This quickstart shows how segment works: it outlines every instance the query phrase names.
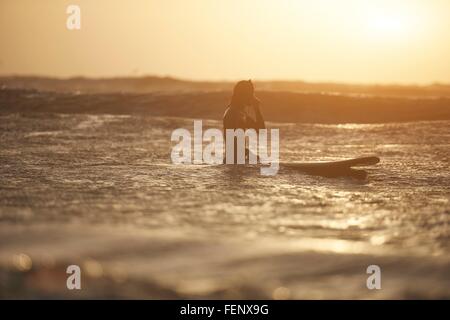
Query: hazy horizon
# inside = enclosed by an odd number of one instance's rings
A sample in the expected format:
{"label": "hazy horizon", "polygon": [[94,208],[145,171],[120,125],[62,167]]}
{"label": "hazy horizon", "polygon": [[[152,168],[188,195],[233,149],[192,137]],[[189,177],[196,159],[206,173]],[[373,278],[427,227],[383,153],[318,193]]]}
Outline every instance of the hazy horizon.
{"label": "hazy horizon", "polygon": [[[180,77],[168,74],[153,74],[131,75],[123,74],[104,76],[100,75],[96,76],[75,75],[67,76],[55,76],[43,74],[27,74],[29,73],[19,74],[15,73],[5,74],[0,73],[0,78],[45,78],[57,80],[70,80],[83,78],[90,80],[101,80],[124,79],[141,79],[148,78],[171,79],[176,81],[189,82],[221,83],[234,83],[238,81],[247,79],[249,78],[221,79],[195,79]],[[391,86],[410,87],[425,87],[438,85],[439,86],[450,86],[450,81],[446,82],[437,81],[420,83],[410,82],[359,82],[331,81],[324,80],[310,81],[299,78],[286,79],[278,78],[269,79],[251,78],[252,81],[258,83],[282,82],[311,84],[322,85],[320,84],[359,86],[378,86],[387,87]]]}
{"label": "hazy horizon", "polygon": [[[386,85],[424,85],[450,82],[450,2],[441,0],[426,0],[364,1],[346,0],[338,2],[323,0],[311,2],[262,0],[242,3],[238,1],[216,2],[197,0],[186,3],[180,0],[163,1],[149,0],[135,0],[132,5],[123,0],[107,1],[57,1],[3,0],[0,4],[0,76],[43,76],[63,78],[80,77],[95,78],[157,76],[198,81],[232,81],[249,78],[261,81],[301,81],[319,83],[375,84]],[[66,9],[69,4],[78,4],[81,9],[81,30],[69,31],[66,27]]]}

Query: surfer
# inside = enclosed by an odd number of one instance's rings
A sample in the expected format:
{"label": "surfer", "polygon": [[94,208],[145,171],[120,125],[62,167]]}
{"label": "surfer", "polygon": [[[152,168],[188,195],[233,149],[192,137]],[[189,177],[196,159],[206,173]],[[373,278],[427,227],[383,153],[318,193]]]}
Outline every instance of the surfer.
{"label": "surfer", "polygon": [[[226,142],[225,133],[227,129],[243,129],[244,131],[247,129],[254,129],[258,132],[259,129],[265,129],[265,123],[259,107],[260,103],[259,99],[254,94],[254,87],[251,80],[244,80],[238,82],[234,87],[230,103],[223,116],[223,130]],[[235,140],[234,147],[235,164],[236,162],[237,149],[237,144]],[[249,151],[246,147],[246,158],[248,158]]]}

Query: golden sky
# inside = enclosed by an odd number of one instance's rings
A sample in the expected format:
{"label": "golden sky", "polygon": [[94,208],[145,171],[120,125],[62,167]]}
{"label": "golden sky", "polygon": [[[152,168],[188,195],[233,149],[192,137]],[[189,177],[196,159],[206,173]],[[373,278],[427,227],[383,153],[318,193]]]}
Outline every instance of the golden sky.
{"label": "golden sky", "polygon": [[[450,0],[204,0],[0,0],[0,74],[25,74],[59,76],[112,76],[165,75],[191,79],[295,79],[311,81],[361,82],[368,83],[417,83],[450,82]],[[81,30],[67,30],[66,25],[66,8],[70,3],[81,7]]]}

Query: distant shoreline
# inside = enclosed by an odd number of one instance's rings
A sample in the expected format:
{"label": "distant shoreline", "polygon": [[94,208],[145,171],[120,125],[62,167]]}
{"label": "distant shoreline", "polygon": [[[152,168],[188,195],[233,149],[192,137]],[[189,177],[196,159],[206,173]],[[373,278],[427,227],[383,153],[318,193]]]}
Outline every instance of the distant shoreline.
{"label": "distant shoreline", "polygon": [[[229,102],[230,91],[192,92],[118,93],[88,94],[54,92],[20,89],[0,89],[0,113],[19,113],[42,112],[75,114],[79,113],[90,114],[131,114],[220,120]],[[267,121],[295,123],[319,123],[328,124],[351,123],[376,123],[450,120],[450,97],[445,97],[432,99],[423,97],[418,98],[334,95],[330,94],[289,92],[281,91],[259,91],[258,96],[262,102],[261,109]]]}
{"label": "distant shoreline", "polygon": [[[0,76],[0,88],[25,89],[34,89],[42,91],[97,93],[116,93],[120,92],[131,93],[170,92],[215,91],[224,91],[231,90],[235,82],[229,81],[197,81],[185,80],[169,77],[148,76],[134,77],[91,78],[85,77],[59,78],[40,76]],[[303,93],[323,93],[347,95],[358,95],[412,97],[450,97],[450,84],[442,84],[438,83],[426,85],[384,84],[361,84],[320,82],[288,81],[277,80],[271,81],[262,81],[254,80],[256,91],[283,91]]]}

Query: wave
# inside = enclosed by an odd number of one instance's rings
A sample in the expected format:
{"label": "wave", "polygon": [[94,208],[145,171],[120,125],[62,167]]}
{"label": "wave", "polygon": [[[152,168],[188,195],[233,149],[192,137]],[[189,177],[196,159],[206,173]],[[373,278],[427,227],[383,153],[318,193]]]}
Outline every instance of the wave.
{"label": "wave", "polygon": [[[230,91],[155,92],[149,93],[76,93],[41,91],[29,89],[14,89],[2,88],[0,92],[0,112],[24,113],[33,112],[103,114],[143,114],[147,115],[218,120],[222,118],[223,113],[229,103]],[[357,96],[276,91],[257,91],[258,96],[262,102],[261,110],[267,121],[297,123],[321,123],[325,124],[348,123],[372,123],[405,122],[439,120],[450,120],[450,97],[432,98],[389,97],[379,96]]]}

